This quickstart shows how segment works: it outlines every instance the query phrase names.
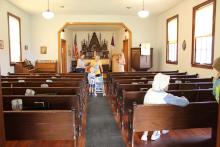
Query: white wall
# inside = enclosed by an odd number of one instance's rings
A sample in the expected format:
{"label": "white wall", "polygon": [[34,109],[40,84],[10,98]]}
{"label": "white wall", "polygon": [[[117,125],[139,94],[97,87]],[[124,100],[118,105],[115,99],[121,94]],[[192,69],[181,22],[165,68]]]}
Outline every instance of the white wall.
{"label": "white wall", "polygon": [[[192,13],[193,7],[207,0],[186,0],[181,3],[173,8],[164,13],[158,17],[157,36],[157,47],[159,50],[159,55],[158,57],[154,56],[154,58],[158,58],[159,68],[159,69],[164,70],[174,70],[178,69],[181,71],[186,71],[192,74],[197,73],[202,77],[206,77],[215,76],[216,72],[214,70],[206,69],[191,67],[192,37]],[[179,57],[178,64],[179,65],[166,64],[166,19],[178,14],[179,14],[179,40],[178,44],[179,48],[178,59]],[[216,58],[220,56],[220,41],[219,43],[220,37],[220,4],[218,1],[217,3],[216,20],[215,45],[214,58]],[[184,52],[182,49],[182,44],[183,40],[186,40],[187,46],[186,50]]]}
{"label": "white wall", "polygon": [[[153,48],[156,44],[155,42],[156,38],[156,24],[157,20],[156,17],[150,17],[146,19],[142,19],[137,17],[138,16],[130,16],[122,15],[124,16],[116,15],[118,16],[112,15],[56,15],[54,16],[56,17],[51,20],[47,20],[43,19],[41,15],[33,15],[31,18],[31,25],[32,47],[31,52],[35,55],[35,59],[40,59],[57,60],[58,56],[58,30],[67,22],[121,22],[125,24],[132,32],[132,43],[134,47],[138,46],[141,42],[150,42]],[[39,49],[40,51],[40,46],[44,45],[48,47],[48,53],[45,55],[41,55]]]}
{"label": "white wall", "polygon": [[29,50],[27,51],[24,50],[24,46],[27,45],[28,45],[29,49],[31,48],[30,35],[30,18],[28,14],[20,9],[16,7],[7,1],[5,0],[0,0],[0,40],[3,40],[4,42],[4,49],[0,49],[0,59],[1,73],[2,75],[6,75],[9,72],[13,72],[14,70],[13,66],[10,66],[9,55],[9,51],[8,32],[8,23],[7,12],[9,12],[21,18],[21,35],[22,53],[22,57],[23,59],[27,58],[30,59],[31,57]]}

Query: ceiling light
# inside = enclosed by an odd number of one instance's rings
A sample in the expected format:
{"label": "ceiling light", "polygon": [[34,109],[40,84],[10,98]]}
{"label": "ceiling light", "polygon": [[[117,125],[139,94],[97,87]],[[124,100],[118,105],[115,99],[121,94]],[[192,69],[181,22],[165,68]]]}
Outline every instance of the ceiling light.
{"label": "ceiling light", "polygon": [[148,12],[150,11],[145,10],[144,7],[144,0],[143,0],[143,4],[142,7],[143,5],[142,10],[137,13],[140,18],[144,18],[148,17],[150,13]]}
{"label": "ceiling light", "polygon": [[49,6],[49,0],[48,1],[48,9],[42,13],[42,16],[46,19],[52,19],[54,17],[54,13],[50,11]]}

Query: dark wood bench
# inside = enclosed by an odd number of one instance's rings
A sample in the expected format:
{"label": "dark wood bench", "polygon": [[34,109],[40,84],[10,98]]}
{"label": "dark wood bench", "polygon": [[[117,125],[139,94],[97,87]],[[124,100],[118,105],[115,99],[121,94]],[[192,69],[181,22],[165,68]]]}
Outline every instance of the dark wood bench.
{"label": "dark wood bench", "polygon": [[20,111],[4,111],[5,121],[6,135],[6,139],[9,140],[74,140],[76,136],[75,125],[75,111],[70,109],[71,110],[38,110],[32,111],[34,110]]}
{"label": "dark wood bench", "polygon": [[37,96],[39,95],[34,96],[30,96],[14,95],[4,95],[3,98],[4,110],[6,111],[10,111],[12,110],[11,101],[14,99],[22,99],[23,105],[23,109],[24,111],[29,110],[67,110],[71,108],[71,110],[75,110],[75,114],[76,118],[75,117],[76,122],[75,126],[76,126],[77,135],[78,133],[79,135],[82,128],[82,108],[80,105],[80,97],[77,95],[49,95]]}
{"label": "dark wood bench", "polygon": [[82,75],[11,75],[9,76],[2,76],[2,78],[49,78],[53,77],[60,78],[83,78],[86,76]]}
{"label": "dark wood bench", "polygon": [[35,81],[46,82],[46,80],[51,80],[52,82],[59,81],[84,81],[84,79],[80,78],[3,78],[2,81],[3,83],[8,82],[15,81],[24,80],[25,82],[28,81],[26,82],[31,81]]}
{"label": "dark wood bench", "polygon": [[[138,91],[142,90],[146,91],[148,89],[152,87],[152,85],[150,84],[121,84],[117,83],[115,90],[116,88],[116,97],[115,102],[117,107],[118,106],[119,98],[120,100],[122,96],[122,92],[123,90],[130,91]],[[184,90],[201,89],[208,89],[212,88],[213,84],[210,82],[201,82],[197,83],[180,83],[182,84],[173,83],[169,84],[169,88],[167,89],[172,90]]]}
{"label": "dark wood bench", "polygon": [[35,91],[35,95],[81,95],[80,91],[80,87],[49,87],[45,88],[39,87],[12,87],[14,88],[8,87],[3,87],[2,89],[3,95],[24,95],[26,91],[26,89],[31,89]]}
{"label": "dark wood bench", "polygon": [[134,105],[133,110],[133,114],[129,115],[130,117],[129,122],[130,126],[129,131],[129,138],[131,138],[132,146],[134,146],[134,134],[138,132],[150,131],[167,129],[172,130],[181,129],[204,128],[212,128],[212,140],[216,140],[217,117],[218,113],[218,104],[215,102],[197,102],[195,103],[191,103],[186,107],[182,108],[182,107],[173,106],[169,105]]}
{"label": "dark wood bench", "polygon": [[[111,95],[113,96],[115,94],[115,90],[116,86],[119,82],[119,84],[139,83],[137,82],[142,83],[148,83],[146,82],[150,81],[152,82],[154,77],[151,77],[151,78],[140,80],[142,79],[112,79],[112,83],[110,84],[108,88],[109,88],[110,94]],[[170,79],[170,83],[175,83],[177,81],[181,81],[181,83],[191,83],[206,82],[211,82],[213,81],[213,77],[209,78],[172,78]]]}
{"label": "dark wood bench", "polygon": [[[139,104],[143,104],[144,100],[144,97],[146,93],[146,91],[129,91],[123,90],[123,95],[119,102],[118,108],[120,113],[120,118],[121,126],[123,129],[124,123],[124,119],[123,119],[125,114],[133,107],[133,103]],[[195,90],[171,90],[167,92],[170,93],[174,95],[179,96],[179,97],[184,96],[191,102],[197,102],[212,101],[216,101],[216,100],[212,93],[212,90],[206,89],[199,89]]]}
{"label": "dark wood bench", "polygon": [[80,87],[84,88],[82,86],[82,82],[80,81],[57,81],[50,83],[44,81],[44,82],[35,81],[31,82],[32,81],[24,82],[20,83],[20,82],[15,81],[13,82],[2,83],[2,87],[41,87],[42,84],[47,84],[49,88],[50,87]]}

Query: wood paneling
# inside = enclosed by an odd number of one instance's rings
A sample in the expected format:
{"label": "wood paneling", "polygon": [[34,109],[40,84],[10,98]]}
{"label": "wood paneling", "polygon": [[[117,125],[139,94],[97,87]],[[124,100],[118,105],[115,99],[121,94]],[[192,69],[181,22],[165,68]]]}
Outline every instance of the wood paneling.
{"label": "wood paneling", "polygon": [[2,147],[4,143],[5,138],[4,129],[4,124],[3,113],[3,109],[2,96],[1,81],[1,75],[0,77],[0,146]]}

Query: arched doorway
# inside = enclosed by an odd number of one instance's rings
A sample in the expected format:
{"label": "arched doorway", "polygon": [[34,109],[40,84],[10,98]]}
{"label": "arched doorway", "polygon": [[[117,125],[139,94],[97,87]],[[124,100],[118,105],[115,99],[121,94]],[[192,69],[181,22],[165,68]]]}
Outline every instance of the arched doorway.
{"label": "arched doorway", "polygon": [[[68,67],[63,67],[65,64],[64,60],[63,62],[61,61],[66,59],[61,56],[64,55],[65,55],[63,48],[62,43],[61,33],[66,27],[71,26],[104,26],[119,26],[125,29],[125,33],[126,31],[129,37],[126,38],[125,36],[124,40],[123,45],[126,62],[126,64],[125,68],[127,68],[126,71],[130,71],[130,49],[132,46],[132,33],[130,29],[123,23],[119,23],[105,22],[72,22],[67,22],[58,32],[58,69],[59,73],[64,73],[68,70],[64,69]],[[127,45],[126,43],[127,41]]]}

